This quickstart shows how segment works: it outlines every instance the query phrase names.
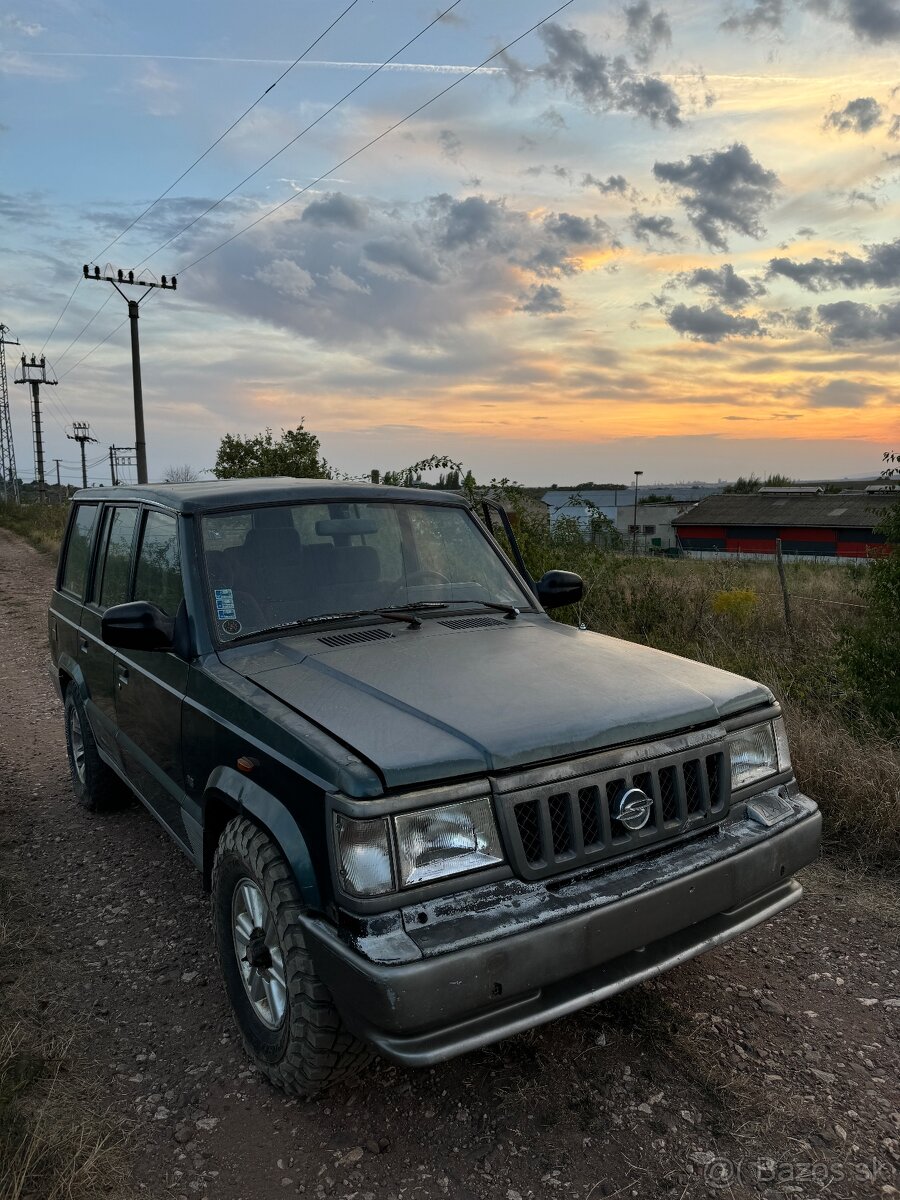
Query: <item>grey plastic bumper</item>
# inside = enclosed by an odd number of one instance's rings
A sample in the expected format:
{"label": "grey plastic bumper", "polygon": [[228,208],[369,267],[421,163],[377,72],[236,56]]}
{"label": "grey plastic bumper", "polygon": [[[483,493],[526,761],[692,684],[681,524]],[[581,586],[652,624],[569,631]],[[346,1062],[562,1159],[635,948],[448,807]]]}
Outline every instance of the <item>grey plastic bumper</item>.
{"label": "grey plastic bumper", "polygon": [[769,919],[800,899],[803,889],[790,877],[818,856],[822,820],[817,810],[780,832],[775,831],[740,852],[597,909],[452,952],[399,965],[374,964],[346,946],[325,923],[310,919],[304,921],[310,952],[348,1027],[393,1061],[410,1066],[426,1066],[469,1051],[572,1012],[610,996],[719,945]]}

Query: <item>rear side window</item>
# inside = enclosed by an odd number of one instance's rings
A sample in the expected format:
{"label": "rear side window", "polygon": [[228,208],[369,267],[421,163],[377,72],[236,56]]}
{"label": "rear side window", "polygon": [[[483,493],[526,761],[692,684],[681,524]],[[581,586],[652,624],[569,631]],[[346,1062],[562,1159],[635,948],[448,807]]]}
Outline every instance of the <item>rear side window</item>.
{"label": "rear side window", "polygon": [[68,540],[61,584],[62,589],[71,593],[83,599],[89,561],[92,536],[98,510],[97,504],[79,504],[76,508]]}
{"label": "rear side window", "polygon": [[133,542],[138,512],[137,508],[123,508],[114,509],[111,518],[107,523],[107,532],[105,552],[101,568],[99,603],[102,608],[121,603],[128,599]]}
{"label": "rear side window", "polygon": [[168,514],[152,511],[147,514],[136,571],[134,599],[151,602],[168,615],[175,616],[183,597],[183,585],[180,562],[177,521],[175,517]]}

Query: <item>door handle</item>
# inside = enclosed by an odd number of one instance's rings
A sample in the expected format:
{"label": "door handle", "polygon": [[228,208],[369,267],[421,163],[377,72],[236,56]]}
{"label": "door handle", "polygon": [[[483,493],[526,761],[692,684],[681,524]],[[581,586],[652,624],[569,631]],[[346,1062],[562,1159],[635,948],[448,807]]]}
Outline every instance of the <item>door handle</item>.
{"label": "door handle", "polygon": [[129,673],[126,667],[119,666],[117,669],[117,675],[118,687],[121,688],[127,684],[129,679]]}
{"label": "door handle", "polygon": [[88,653],[89,647],[89,641],[85,638],[81,638],[79,644],[79,648],[80,652],[84,654]]}

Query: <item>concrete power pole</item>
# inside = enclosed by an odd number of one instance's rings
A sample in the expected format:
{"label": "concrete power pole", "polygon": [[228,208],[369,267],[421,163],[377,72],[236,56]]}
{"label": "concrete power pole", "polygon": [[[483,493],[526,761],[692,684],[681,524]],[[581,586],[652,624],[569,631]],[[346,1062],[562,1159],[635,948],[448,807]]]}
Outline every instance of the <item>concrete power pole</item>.
{"label": "concrete power pole", "polygon": [[19,486],[11,426],[5,352],[5,345],[20,345],[17,340],[7,338],[10,329],[0,322],[0,469],[2,496],[4,502],[11,500],[16,503],[20,502]]}
{"label": "concrete power pole", "polygon": [[[99,266],[90,267],[83,264],[83,278],[106,282],[112,285],[127,303],[131,329],[132,362],[135,428],[135,452],[137,467],[138,483],[148,483],[139,338],[138,330],[139,306],[153,288],[176,290],[178,280],[173,275],[169,280],[164,274],[158,282],[136,278],[132,269],[125,273],[121,268],[115,271],[108,264],[102,277]],[[147,290],[140,300],[130,299],[119,285],[141,287]]]}
{"label": "concrete power pole", "polygon": [[82,487],[86,489],[88,485],[87,477],[86,454],[85,448],[87,443],[96,443],[97,439],[90,435],[90,424],[83,422],[73,422],[71,434],[67,434],[67,439],[77,441],[80,446],[82,470]]}
{"label": "concrete power pole", "polygon": [[38,498],[40,503],[47,503],[46,483],[44,469],[43,441],[40,406],[40,386],[56,386],[57,380],[48,377],[45,357],[42,356],[38,362],[33,354],[29,362],[23,353],[21,360],[21,378],[14,379],[16,384],[30,384],[32,396],[32,417],[36,483],[38,488]]}

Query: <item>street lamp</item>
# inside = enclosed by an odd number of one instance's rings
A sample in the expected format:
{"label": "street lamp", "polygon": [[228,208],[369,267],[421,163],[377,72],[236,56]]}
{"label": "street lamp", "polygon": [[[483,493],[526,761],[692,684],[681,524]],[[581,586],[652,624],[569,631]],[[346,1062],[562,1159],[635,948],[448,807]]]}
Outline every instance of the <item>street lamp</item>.
{"label": "street lamp", "polygon": [[638,527],[637,520],[638,494],[638,486],[639,478],[644,472],[640,470],[634,470],[634,496],[633,519],[632,557],[636,555],[637,545],[637,531]]}

